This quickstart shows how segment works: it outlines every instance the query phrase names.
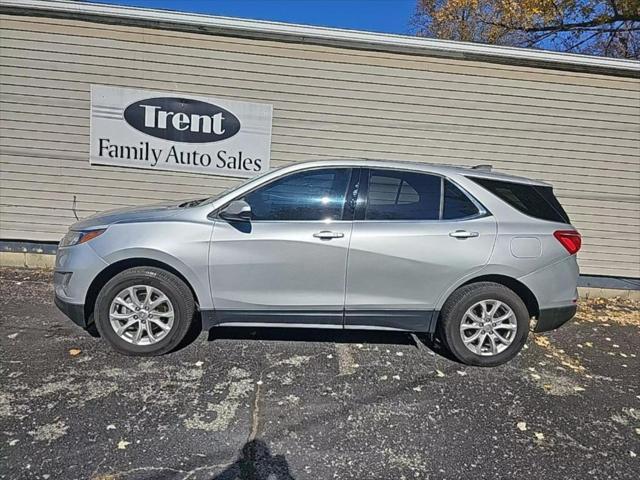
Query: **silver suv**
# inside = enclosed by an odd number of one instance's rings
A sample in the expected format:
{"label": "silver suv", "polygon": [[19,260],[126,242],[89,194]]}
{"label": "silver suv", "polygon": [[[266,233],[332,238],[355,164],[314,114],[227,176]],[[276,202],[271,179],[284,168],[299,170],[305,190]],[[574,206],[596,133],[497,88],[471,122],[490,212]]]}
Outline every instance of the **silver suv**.
{"label": "silver suv", "polygon": [[192,327],[255,326],[393,330],[439,334],[455,357],[467,364],[487,366],[502,364],[515,356],[525,343],[530,328],[538,332],[556,328],[576,314],[578,268],[576,258],[582,240],[547,183],[495,173],[486,168],[462,168],[412,163],[363,160],[300,163],[272,171],[212,198],[110,211],[75,223],[59,245],[54,276],[56,305],[76,323],[86,328],[94,324],[102,337],[121,353],[137,355],[159,355],[177,348]]}

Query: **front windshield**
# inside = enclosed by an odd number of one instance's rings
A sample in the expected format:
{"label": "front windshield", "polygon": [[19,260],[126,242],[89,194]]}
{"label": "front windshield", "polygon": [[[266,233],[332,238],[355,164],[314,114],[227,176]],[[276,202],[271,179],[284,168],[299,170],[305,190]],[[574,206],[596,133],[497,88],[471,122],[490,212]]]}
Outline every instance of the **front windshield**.
{"label": "front windshield", "polygon": [[209,204],[230,193],[235,190],[240,188],[265,176],[284,167],[277,167],[279,168],[269,170],[261,173],[257,176],[247,179],[238,184],[236,184],[211,197],[206,199],[201,205]]}

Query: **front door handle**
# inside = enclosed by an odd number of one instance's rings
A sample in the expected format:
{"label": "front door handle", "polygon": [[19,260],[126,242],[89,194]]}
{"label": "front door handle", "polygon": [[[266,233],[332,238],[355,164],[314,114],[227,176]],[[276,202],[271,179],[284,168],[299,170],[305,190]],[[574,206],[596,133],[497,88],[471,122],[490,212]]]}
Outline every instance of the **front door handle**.
{"label": "front door handle", "polygon": [[342,238],[344,237],[344,233],[339,232],[325,231],[321,231],[313,234],[314,238],[327,239]]}
{"label": "front door handle", "polygon": [[478,232],[471,232],[464,230],[457,230],[448,234],[450,235],[449,236],[460,239],[472,238],[480,236]]}

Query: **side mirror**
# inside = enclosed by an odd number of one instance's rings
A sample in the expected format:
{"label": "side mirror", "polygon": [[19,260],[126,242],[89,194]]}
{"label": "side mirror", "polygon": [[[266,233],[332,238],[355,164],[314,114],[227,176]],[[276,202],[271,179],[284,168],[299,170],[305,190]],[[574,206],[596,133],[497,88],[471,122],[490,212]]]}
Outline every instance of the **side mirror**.
{"label": "side mirror", "polygon": [[219,216],[224,219],[230,221],[238,221],[247,222],[251,220],[252,213],[250,205],[246,201],[242,200],[236,200],[228,204],[224,209],[219,212]]}

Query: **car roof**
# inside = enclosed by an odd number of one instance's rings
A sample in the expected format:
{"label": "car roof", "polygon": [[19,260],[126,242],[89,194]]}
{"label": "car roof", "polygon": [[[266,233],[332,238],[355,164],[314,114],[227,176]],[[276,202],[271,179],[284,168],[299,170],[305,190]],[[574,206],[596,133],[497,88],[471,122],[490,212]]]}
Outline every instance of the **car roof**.
{"label": "car roof", "polygon": [[443,164],[437,164],[418,162],[394,160],[354,159],[329,159],[325,160],[318,160],[298,162],[288,167],[297,167],[294,169],[314,167],[362,167],[385,168],[411,170],[437,174],[445,176],[458,175],[469,177],[482,178],[524,184],[546,186],[551,186],[548,183],[538,180],[508,174],[491,170],[490,165],[479,165],[477,168]]}

